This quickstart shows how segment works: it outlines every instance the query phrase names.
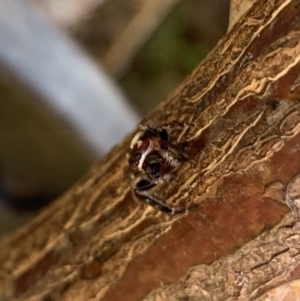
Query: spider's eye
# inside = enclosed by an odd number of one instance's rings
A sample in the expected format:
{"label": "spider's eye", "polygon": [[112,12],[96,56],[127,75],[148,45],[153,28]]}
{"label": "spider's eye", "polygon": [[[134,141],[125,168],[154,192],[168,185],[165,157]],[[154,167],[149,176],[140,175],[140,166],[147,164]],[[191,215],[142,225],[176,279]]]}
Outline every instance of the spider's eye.
{"label": "spider's eye", "polygon": [[134,166],[138,166],[139,164],[140,158],[141,160],[141,155],[140,154],[136,154],[134,157],[134,158],[133,162],[132,162]]}
{"label": "spider's eye", "polygon": [[141,158],[141,154],[137,153],[136,154],[132,154],[129,158],[129,162],[130,166],[135,167],[139,165],[139,162]]}

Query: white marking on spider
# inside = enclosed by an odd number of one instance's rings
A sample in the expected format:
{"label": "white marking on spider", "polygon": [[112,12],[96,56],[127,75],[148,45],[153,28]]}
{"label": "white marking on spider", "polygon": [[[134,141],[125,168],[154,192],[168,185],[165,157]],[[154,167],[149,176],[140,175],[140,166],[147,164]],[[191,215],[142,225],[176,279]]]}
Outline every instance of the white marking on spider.
{"label": "white marking on spider", "polygon": [[145,132],[144,131],[141,131],[137,132],[135,136],[133,138],[130,144],[130,148],[133,149],[136,144],[140,139],[141,137]]}
{"label": "white marking on spider", "polygon": [[149,146],[145,152],[141,155],[141,158],[138,165],[138,169],[142,171],[143,170],[142,168],[145,160],[148,154],[152,151],[153,147],[153,143],[150,139],[149,143],[150,142]]}

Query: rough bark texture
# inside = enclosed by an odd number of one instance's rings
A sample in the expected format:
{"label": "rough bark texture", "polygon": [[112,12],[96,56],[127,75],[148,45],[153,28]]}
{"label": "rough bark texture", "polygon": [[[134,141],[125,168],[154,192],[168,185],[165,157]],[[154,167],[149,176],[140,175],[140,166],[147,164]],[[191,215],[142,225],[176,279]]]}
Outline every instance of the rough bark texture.
{"label": "rough bark texture", "polygon": [[[181,132],[173,131],[172,142],[185,142],[186,150],[193,159],[181,165],[170,183],[156,186],[154,192],[172,206],[190,208],[186,214],[178,216],[168,216],[134,199],[130,187],[130,172],[126,158],[130,137],[126,138],[86,174],[81,181],[26,226],[0,241],[0,300],[96,300],[107,301],[126,300],[130,301],[143,300],[267,300],[295,300],[288,294],[299,293],[300,257],[300,224],[298,219],[300,176],[300,100],[300,1],[282,0],[256,1],[215,49],[172,96],[160,105],[144,122],[154,127],[171,123],[184,122],[190,125]],[[286,204],[294,210],[292,214]]]}

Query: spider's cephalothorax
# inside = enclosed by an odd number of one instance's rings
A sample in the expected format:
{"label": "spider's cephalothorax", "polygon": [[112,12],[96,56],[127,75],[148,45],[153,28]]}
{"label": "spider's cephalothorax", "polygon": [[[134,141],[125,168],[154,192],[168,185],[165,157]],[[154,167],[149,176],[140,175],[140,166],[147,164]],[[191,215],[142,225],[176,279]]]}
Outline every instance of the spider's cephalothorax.
{"label": "spider's cephalothorax", "polygon": [[[170,181],[173,177],[172,173],[182,162],[187,160],[188,156],[179,146],[172,144],[169,140],[168,129],[172,128],[172,125],[163,126],[157,129],[152,128],[146,125],[147,126],[140,126],[140,130],[133,138],[130,145],[131,149],[129,156],[129,165],[134,171],[132,184],[132,188],[136,196],[155,208],[167,213],[174,214],[179,212],[160,199],[151,192],[151,189],[160,183],[165,183]],[[184,125],[178,125],[181,127]]]}

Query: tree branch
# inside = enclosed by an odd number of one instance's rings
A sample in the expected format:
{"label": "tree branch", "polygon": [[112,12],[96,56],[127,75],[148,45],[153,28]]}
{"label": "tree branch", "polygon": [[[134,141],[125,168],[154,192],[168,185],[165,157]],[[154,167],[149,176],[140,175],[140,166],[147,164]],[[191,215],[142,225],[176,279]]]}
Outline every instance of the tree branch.
{"label": "tree branch", "polygon": [[252,6],[206,59],[169,98],[142,122],[156,129],[163,124],[185,123],[189,126],[180,131],[176,129],[171,136],[172,143],[180,143],[192,159],[181,164],[170,183],[156,185],[153,191],[171,207],[188,209],[185,215],[169,216],[132,198],[130,171],[126,157],[131,137],[127,137],[96,165],[69,191],[24,227],[1,240],[0,300],[11,300],[14,296],[18,300],[130,300],[255,300],[266,293],[276,293],[276,289],[282,291],[285,284],[297,279],[300,255],[299,222],[286,206],[286,201],[295,213],[298,209],[300,161],[300,84],[300,36],[299,1],[277,0],[255,1]]}

